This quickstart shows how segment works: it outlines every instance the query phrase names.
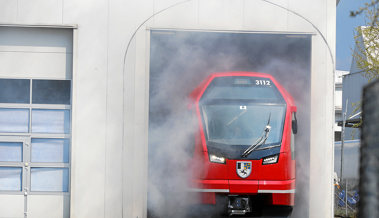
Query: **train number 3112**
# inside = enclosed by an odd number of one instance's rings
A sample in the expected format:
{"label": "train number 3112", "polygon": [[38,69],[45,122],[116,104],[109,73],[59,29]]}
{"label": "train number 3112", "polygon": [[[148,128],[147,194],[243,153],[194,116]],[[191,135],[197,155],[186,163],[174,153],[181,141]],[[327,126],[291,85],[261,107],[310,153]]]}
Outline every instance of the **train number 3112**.
{"label": "train number 3112", "polygon": [[270,81],[268,80],[255,80],[255,84],[258,85],[268,85],[269,86],[270,85]]}

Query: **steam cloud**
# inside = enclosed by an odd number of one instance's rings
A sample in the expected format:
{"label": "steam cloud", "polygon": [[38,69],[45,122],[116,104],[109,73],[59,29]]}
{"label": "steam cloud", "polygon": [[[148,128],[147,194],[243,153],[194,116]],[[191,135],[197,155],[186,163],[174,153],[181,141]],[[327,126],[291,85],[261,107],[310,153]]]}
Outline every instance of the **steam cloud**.
{"label": "steam cloud", "polygon": [[300,128],[296,137],[296,157],[297,161],[296,176],[296,193],[295,206],[292,217],[308,217],[308,211],[309,170],[310,98],[310,36],[288,37],[284,35],[233,33],[208,33],[156,31],[152,31],[151,39],[150,82],[149,137],[149,162],[148,217],[196,217],[196,211],[188,212],[190,208],[185,188],[187,180],[189,154],[185,148],[193,141],[191,137],[194,132],[194,124],[189,121],[187,115],[186,100],[191,91],[204,79],[211,73],[226,71],[252,71],[272,74],[293,96],[298,107],[297,116]]}

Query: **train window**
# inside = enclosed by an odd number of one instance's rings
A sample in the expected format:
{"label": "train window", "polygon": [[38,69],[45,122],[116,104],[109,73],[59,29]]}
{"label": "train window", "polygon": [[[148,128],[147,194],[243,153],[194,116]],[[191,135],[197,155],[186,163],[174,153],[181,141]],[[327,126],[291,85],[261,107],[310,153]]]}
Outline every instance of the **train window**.
{"label": "train window", "polygon": [[285,111],[285,105],[248,105],[243,107],[246,109],[241,109],[240,105],[225,105],[216,104],[212,105],[203,105],[202,108],[206,134],[208,141],[218,143],[232,145],[250,145],[260,137],[270,118],[271,132],[265,144],[280,143],[282,134]]}
{"label": "train window", "polygon": [[252,77],[248,78],[240,77],[235,78],[225,77],[220,77],[213,80],[204,94],[202,98],[205,99],[230,99],[253,100],[283,100],[283,99],[279,92],[272,82],[272,81],[266,78],[258,78]]}
{"label": "train window", "polygon": [[267,100],[278,99],[278,95],[276,93],[272,88],[260,87],[212,87],[206,97],[208,99],[235,99],[256,100],[263,100],[263,99]]}

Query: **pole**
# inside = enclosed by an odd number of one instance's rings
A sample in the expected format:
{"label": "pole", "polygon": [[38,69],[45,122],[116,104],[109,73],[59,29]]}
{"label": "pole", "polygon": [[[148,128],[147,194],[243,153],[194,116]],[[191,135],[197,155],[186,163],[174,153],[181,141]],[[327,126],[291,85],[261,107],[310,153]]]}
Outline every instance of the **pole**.
{"label": "pole", "polygon": [[347,197],[348,199],[348,191],[347,193],[348,189],[347,187],[348,185],[348,179],[346,179],[346,185],[345,192],[346,190],[345,195],[345,217],[347,217],[347,212],[348,202]]}
{"label": "pole", "polygon": [[344,111],[342,115],[343,117],[342,129],[341,136],[341,158],[340,175],[340,179],[342,185],[343,179],[343,172],[344,156],[344,142],[345,132],[346,118],[348,102],[348,98],[346,101],[346,105],[345,112]]}

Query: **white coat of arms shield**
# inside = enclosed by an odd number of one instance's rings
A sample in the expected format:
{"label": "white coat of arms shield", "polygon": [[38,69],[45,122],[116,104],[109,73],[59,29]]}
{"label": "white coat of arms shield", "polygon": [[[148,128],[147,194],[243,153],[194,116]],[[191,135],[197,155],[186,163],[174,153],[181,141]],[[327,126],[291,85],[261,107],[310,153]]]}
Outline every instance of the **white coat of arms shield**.
{"label": "white coat of arms shield", "polygon": [[251,173],[251,168],[252,162],[248,161],[237,161],[236,166],[236,171],[239,177],[243,178],[247,178]]}

